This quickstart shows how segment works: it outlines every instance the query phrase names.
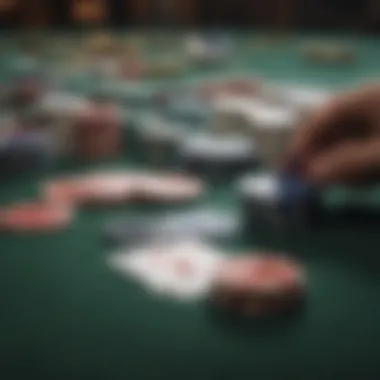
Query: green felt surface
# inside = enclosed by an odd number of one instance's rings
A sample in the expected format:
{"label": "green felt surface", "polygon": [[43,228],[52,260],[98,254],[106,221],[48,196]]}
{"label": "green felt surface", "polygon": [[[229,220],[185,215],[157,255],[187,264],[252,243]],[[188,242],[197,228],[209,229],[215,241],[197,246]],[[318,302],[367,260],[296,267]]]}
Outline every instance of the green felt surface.
{"label": "green felt surface", "polygon": [[[225,319],[211,312],[205,303],[179,304],[149,296],[137,285],[115,275],[105,264],[109,249],[101,238],[101,227],[107,218],[127,212],[128,208],[115,210],[99,211],[79,211],[75,222],[67,231],[49,236],[0,236],[0,378],[5,380],[22,379],[124,380],[165,379],[199,380],[236,379],[330,379],[342,376],[359,379],[378,379],[380,375],[379,353],[380,349],[380,279],[379,230],[370,226],[337,227],[281,236],[265,236],[254,232],[249,236],[239,237],[226,248],[231,252],[259,247],[290,252],[304,264],[308,275],[308,298],[303,312],[291,319],[243,323]],[[360,53],[357,66],[339,69],[311,68],[298,59],[296,47],[301,37],[293,37],[276,47],[262,47],[252,51],[242,48],[227,71],[243,68],[273,79],[345,87],[375,76],[379,73],[380,41],[373,38],[355,38],[355,46]],[[37,195],[38,180],[24,180],[0,186],[0,203],[32,198]],[[212,190],[204,202],[235,210],[237,201],[232,187],[227,184]],[[126,158],[116,164],[131,165]]]}

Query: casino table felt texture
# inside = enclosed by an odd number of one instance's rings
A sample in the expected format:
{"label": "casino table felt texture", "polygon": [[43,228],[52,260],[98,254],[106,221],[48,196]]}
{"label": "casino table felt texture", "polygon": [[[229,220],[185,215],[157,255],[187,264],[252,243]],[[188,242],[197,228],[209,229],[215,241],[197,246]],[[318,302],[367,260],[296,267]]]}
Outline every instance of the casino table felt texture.
{"label": "casino table felt texture", "polygon": [[[175,378],[208,380],[250,377],[258,379],[319,379],[347,375],[365,379],[379,378],[378,352],[380,348],[380,307],[377,301],[380,293],[378,242],[378,228],[359,224],[314,230],[287,237],[252,232],[222,247],[235,252],[259,247],[291,253],[305,265],[310,284],[307,304],[303,313],[290,320],[238,323],[206,311],[203,305],[180,305],[150,298],[137,286],[129,285],[112,274],[104,264],[106,252],[98,236],[106,219],[118,216],[119,211],[80,211],[74,226],[54,236],[17,237],[4,235],[0,236],[0,291],[3,296],[0,323],[3,327],[0,348],[2,355],[0,371],[5,378],[22,379],[35,376],[41,379],[81,379],[93,378],[125,379],[126,375],[135,379]],[[358,38],[357,45],[360,57],[356,65],[342,69],[310,68],[297,58],[297,49],[305,36],[296,36],[274,48],[257,47],[251,52],[238,52],[231,65],[274,79],[315,83],[332,88],[343,88],[377,76],[379,68],[377,62],[380,43],[374,38]],[[1,203],[33,198],[36,194],[36,179],[21,178],[18,182],[4,183],[0,188]],[[210,206],[236,210],[238,205],[233,186],[227,185],[213,189],[204,203]],[[192,69],[179,82],[202,76],[202,72]],[[346,195],[339,193],[330,202],[344,202]],[[380,207],[380,198],[377,193],[372,201]],[[132,165],[127,159],[118,164]],[[75,164],[70,170],[83,170]],[[5,77],[5,70],[0,70],[0,76]],[[3,57],[1,67],[5,61],[12,59]],[[122,217],[125,210],[119,210]]]}

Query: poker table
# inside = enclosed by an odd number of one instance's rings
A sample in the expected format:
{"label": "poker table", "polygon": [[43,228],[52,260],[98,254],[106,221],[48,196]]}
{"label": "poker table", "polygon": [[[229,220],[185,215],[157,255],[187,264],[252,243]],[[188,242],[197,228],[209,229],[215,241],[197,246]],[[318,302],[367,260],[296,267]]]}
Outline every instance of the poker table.
{"label": "poker table", "polygon": [[[380,282],[379,227],[364,224],[338,225],[282,235],[268,235],[255,232],[238,237],[222,248],[231,254],[257,249],[279,250],[290,253],[304,264],[308,275],[308,296],[304,309],[290,318],[278,318],[262,321],[238,321],[213,312],[205,301],[194,303],[177,303],[147,294],[139,285],[115,275],[105,264],[110,249],[102,239],[101,230],[105,219],[129,211],[127,207],[117,210],[79,211],[76,220],[67,230],[59,233],[33,236],[0,235],[0,291],[2,306],[0,317],[0,375],[2,379],[136,379],[265,379],[328,379],[342,376],[374,380],[380,378]],[[251,42],[246,35],[238,44],[240,48],[225,72],[241,69],[277,80],[327,85],[334,88],[345,88],[375,77],[379,74],[380,40],[373,37],[339,36],[353,41],[359,59],[356,65],[340,68],[310,67],[296,57],[297,46],[306,36],[288,36],[274,45],[259,44],[252,51],[246,48]],[[24,178],[19,180],[3,183],[0,188],[1,204],[36,197],[40,178]],[[204,203],[236,211],[238,202],[231,183],[212,189]],[[127,153],[108,165],[138,166]],[[57,169],[52,175],[73,169],[82,170],[83,166],[75,165]],[[193,71],[178,80],[188,80],[206,74]]]}

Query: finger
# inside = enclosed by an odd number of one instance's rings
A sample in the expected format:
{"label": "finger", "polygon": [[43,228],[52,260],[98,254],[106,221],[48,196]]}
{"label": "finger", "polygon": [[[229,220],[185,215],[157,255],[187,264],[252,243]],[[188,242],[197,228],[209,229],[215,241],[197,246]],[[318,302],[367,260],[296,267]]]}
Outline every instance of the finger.
{"label": "finger", "polygon": [[325,183],[350,182],[367,177],[379,172],[380,166],[380,139],[371,141],[371,140],[344,143],[337,147],[321,154],[313,159],[309,164],[306,170],[306,177],[318,183]]}
{"label": "finger", "polygon": [[329,103],[319,109],[301,125],[289,147],[287,157],[292,159],[295,157],[302,157],[324,148],[333,142],[337,142],[347,134],[354,134],[359,131],[354,131],[355,128],[363,128],[370,124],[371,114],[377,108],[372,105],[374,98],[380,98],[380,90],[379,86],[370,86],[356,91],[343,94],[339,96]]}

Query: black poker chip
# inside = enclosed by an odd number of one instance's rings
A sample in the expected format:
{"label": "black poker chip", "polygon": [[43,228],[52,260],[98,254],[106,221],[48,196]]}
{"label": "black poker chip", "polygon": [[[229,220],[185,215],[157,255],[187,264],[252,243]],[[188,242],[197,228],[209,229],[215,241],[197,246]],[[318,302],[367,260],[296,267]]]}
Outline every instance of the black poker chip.
{"label": "black poker chip", "polygon": [[293,228],[302,227],[316,223],[319,217],[320,211],[320,200],[318,190],[308,183],[297,177],[292,176],[267,173],[257,173],[259,174],[246,176],[238,182],[238,190],[244,228],[247,232],[252,229],[285,230]]}

